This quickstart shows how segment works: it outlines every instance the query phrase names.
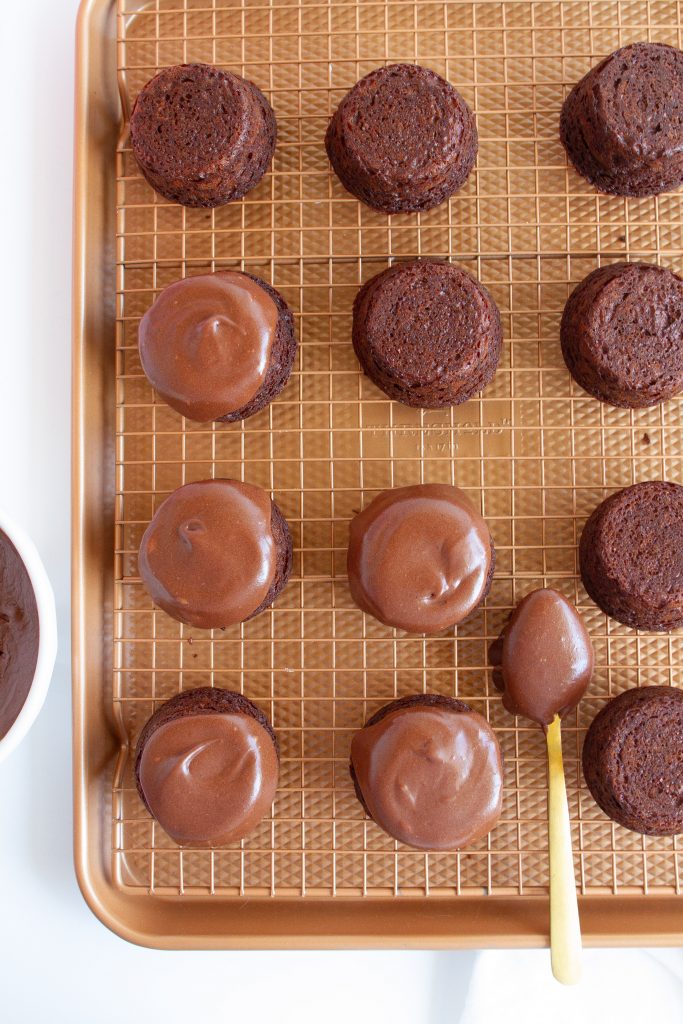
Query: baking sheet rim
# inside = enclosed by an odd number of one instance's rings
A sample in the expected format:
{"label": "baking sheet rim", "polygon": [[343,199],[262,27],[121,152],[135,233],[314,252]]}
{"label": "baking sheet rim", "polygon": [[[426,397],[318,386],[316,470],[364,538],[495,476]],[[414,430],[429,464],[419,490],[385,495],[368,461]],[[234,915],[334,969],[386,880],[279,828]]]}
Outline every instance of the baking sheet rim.
{"label": "baking sheet rim", "polygon": [[[94,102],[118,106],[115,75],[108,81],[104,60],[108,46],[115,50],[115,37],[106,38],[114,20],[115,0],[82,0],[77,21],[74,161],[72,384],[72,609],[74,860],[77,879],[86,903],[103,924],[124,939],[143,946],[172,949],[383,948],[427,949],[548,946],[548,903],[546,897],[462,896],[456,901],[431,896],[377,899],[333,897],[299,899],[294,897],[230,898],[185,895],[181,898],[126,892],[116,885],[107,862],[109,826],[102,811],[107,799],[100,742],[93,750],[93,719],[98,721],[96,740],[109,739],[109,764],[120,750],[104,707],[104,629],[93,631],[106,602],[112,548],[106,546],[107,526],[95,484],[103,484],[106,472],[103,447],[107,436],[106,406],[107,382],[102,380],[104,359],[95,360],[87,345],[87,337],[107,338],[108,322],[103,282],[97,278],[100,260],[91,258],[106,247],[107,149],[89,131]],[[683,945],[683,913],[677,897],[590,896],[579,897],[584,943],[589,946]],[[102,450],[91,442],[98,428],[103,442]],[[112,119],[110,137],[115,139],[117,126]],[[279,919],[289,916],[292,927]],[[93,553],[99,544],[101,560]],[[113,181],[113,151],[110,172]]]}

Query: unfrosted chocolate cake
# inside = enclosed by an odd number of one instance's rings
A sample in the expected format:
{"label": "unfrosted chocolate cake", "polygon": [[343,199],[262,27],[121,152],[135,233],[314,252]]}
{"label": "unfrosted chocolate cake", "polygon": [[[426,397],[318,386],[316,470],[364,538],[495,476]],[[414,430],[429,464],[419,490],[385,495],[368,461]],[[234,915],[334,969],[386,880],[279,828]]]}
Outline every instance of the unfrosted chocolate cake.
{"label": "unfrosted chocolate cake", "polygon": [[584,527],[579,543],[579,559],[581,576],[588,594],[605,613],[628,626],[654,631],[667,631],[683,626],[683,486],[661,481],[650,481],[628,487],[610,496],[595,509]]}
{"label": "unfrosted chocolate cake", "polygon": [[391,398],[413,407],[436,408],[461,404],[486,387],[493,379],[501,353],[502,333],[499,312],[488,290],[466,271],[446,262],[426,259],[395,265],[370,279],[357,294],[353,311],[353,346],[363,369],[373,382]]}
{"label": "unfrosted chocolate cake", "polygon": [[570,159],[579,173],[603,192],[627,196],[647,196],[678,188],[683,182],[683,51],[664,44],[639,42],[619,49],[591,70],[572,90],[564,102],[560,123],[560,137]]}
{"label": "unfrosted chocolate cake", "polygon": [[386,213],[422,211],[438,205],[463,186],[476,160],[478,137],[474,116],[463,98],[453,86],[436,73],[418,65],[396,64],[374,70],[359,81],[343,99],[328,126],[325,143],[330,162],[345,188],[373,208]]}
{"label": "unfrosted chocolate cake", "polygon": [[593,271],[574,290],[567,301],[561,322],[561,345],[565,362],[575,380],[591,395],[613,406],[636,408],[651,406],[671,398],[683,389],[683,280],[666,268],[644,263],[617,263]]}
{"label": "unfrosted chocolate cake", "polygon": [[633,831],[649,835],[674,835],[683,832],[683,691],[669,686],[648,686],[625,691],[607,703],[593,720],[586,737],[582,758],[584,774],[589,790],[600,807],[612,820]]}
{"label": "unfrosted chocolate cake", "polygon": [[130,133],[133,152],[143,174],[153,188],[166,198],[188,207],[216,207],[240,198],[257,185],[271,162],[277,135],[275,116],[267,100],[255,85],[239,76],[207,64],[196,63],[166,67],[147,83],[137,96],[130,119]]}

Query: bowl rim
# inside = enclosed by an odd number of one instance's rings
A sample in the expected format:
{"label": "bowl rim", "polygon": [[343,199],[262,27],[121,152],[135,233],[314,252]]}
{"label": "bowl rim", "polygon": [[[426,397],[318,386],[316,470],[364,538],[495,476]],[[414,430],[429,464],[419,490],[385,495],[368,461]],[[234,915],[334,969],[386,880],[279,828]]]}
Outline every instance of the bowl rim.
{"label": "bowl rim", "polygon": [[28,733],[44,704],[51,680],[57,653],[57,625],[54,592],[35,544],[27,533],[4,509],[0,507],[0,529],[13,544],[27,571],[36,600],[39,628],[38,655],[33,678],[25,701],[17,717],[4,737],[0,738],[0,763],[20,744]]}

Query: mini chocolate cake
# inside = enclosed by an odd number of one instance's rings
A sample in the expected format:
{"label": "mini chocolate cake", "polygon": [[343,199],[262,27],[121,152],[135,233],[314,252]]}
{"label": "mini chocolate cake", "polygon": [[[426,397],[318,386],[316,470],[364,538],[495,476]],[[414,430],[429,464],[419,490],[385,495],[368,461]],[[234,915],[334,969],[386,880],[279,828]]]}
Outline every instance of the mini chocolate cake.
{"label": "mini chocolate cake", "polygon": [[486,288],[464,270],[445,262],[427,259],[395,265],[370,279],[357,293],[353,313],[353,347],[364,371],[387,396],[412,407],[437,408],[461,404],[486,387],[493,379],[501,353],[502,335],[499,311]]}
{"label": "mini chocolate cake", "polygon": [[238,271],[227,270],[185,278],[168,285],[143,317],[139,329],[139,349],[142,368],[154,388],[169,405],[187,418],[203,422],[210,420],[235,421],[254,415],[268,405],[283,389],[289,378],[297,347],[292,314],[281,295],[270,285],[258,278]]}
{"label": "mini chocolate cake", "polygon": [[621,48],[593,68],[573,89],[564,102],[560,123],[560,138],[576,170],[602,192],[628,196],[647,196],[678,188],[683,182],[683,52],[668,45],[640,42]]}
{"label": "mini chocolate cake", "polygon": [[661,481],[651,481],[630,486],[610,496],[595,509],[583,529],[579,547],[580,572],[586,590],[602,611],[628,626],[654,631],[667,631],[683,626],[683,486]]}
{"label": "mini chocolate cake", "polygon": [[269,103],[254,84],[236,75],[207,64],[196,63],[165,68],[145,85],[135,101],[130,120],[131,145],[140,169],[151,186],[164,197],[188,207],[216,207],[240,198],[257,185],[270,164],[276,144],[276,120]]}
{"label": "mini chocolate cake", "polygon": [[595,801],[610,818],[630,830],[648,835],[662,836],[683,833],[683,691],[669,686],[649,686],[623,692],[606,704],[592,722],[584,743],[582,759],[586,782]]}
{"label": "mini chocolate cake", "polygon": [[671,398],[683,389],[683,280],[668,269],[644,263],[618,263],[592,271],[577,287],[567,301],[561,323],[561,344],[565,362],[574,379],[591,395],[613,406],[636,408],[651,406]]}
{"label": "mini chocolate cake", "polygon": [[213,846],[236,842],[252,831],[270,810],[277,789],[279,770],[279,752],[277,740],[267,717],[256,705],[239,693],[210,687],[204,687],[178,694],[158,708],[145,725],[138,740],[135,759],[136,784],[142,801],[164,830],[181,846]]}
{"label": "mini chocolate cake", "polygon": [[288,524],[270,495],[259,487],[234,480],[214,479],[184,485],[176,489],[158,508],[142,539],[138,561],[141,578],[154,603],[178,621],[203,629],[221,628],[248,620],[270,606],[286,584],[291,571],[292,543]]}
{"label": "mini chocolate cake", "polygon": [[502,757],[496,736],[485,719],[463,702],[445,696],[419,694],[394,700],[376,712],[352,738],[350,772],[358,798],[369,816],[392,837],[420,849],[431,850],[457,849],[478,841],[495,826],[501,812],[503,780]]}
{"label": "mini chocolate cake", "polygon": [[490,588],[495,566],[494,544],[486,523],[459,488],[444,484],[424,484],[386,490],[380,494],[353,519],[350,525],[347,570],[352,597],[360,608],[387,625],[415,633],[438,633],[463,621],[479,606]]}
{"label": "mini chocolate cake", "polygon": [[416,65],[397,64],[377,69],[360,80],[343,99],[328,126],[325,143],[330,162],[345,188],[373,208],[386,213],[421,211],[434,207],[459,190],[468,177],[476,159],[478,139],[474,116],[458,91],[435,72]]}

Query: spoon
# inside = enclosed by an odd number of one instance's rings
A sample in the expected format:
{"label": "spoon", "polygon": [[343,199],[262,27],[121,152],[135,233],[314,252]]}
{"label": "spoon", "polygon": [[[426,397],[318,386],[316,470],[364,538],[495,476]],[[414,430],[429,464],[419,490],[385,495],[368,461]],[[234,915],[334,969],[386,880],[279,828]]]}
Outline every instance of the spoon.
{"label": "spoon", "polygon": [[569,985],[578,983],[581,973],[581,958],[582,944],[575,879],[569,815],[561,745],[561,718],[557,713],[546,731],[548,763],[548,801],[550,880],[550,930],[551,964],[553,975],[559,982]]}
{"label": "spoon", "polygon": [[590,681],[593,672],[594,656],[591,640],[577,611],[559,592],[551,589],[539,589],[528,594],[516,608],[499,639],[490,647],[489,658],[494,667],[493,682],[503,692],[503,705],[513,714],[525,717],[541,726],[545,732],[548,758],[548,808],[550,883],[550,929],[551,965],[554,977],[563,984],[574,984],[579,980],[581,969],[581,939],[568,807],[561,746],[561,717],[578,704]]}

